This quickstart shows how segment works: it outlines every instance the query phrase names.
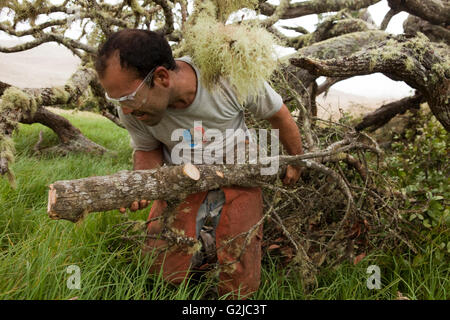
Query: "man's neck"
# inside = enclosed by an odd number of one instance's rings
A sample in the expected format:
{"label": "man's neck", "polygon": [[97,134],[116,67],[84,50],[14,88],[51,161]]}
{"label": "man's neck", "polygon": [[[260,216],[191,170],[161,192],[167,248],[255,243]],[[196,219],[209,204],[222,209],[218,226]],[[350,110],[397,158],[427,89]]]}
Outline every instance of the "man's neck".
{"label": "man's neck", "polygon": [[173,102],[169,103],[169,108],[180,109],[184,109],[189,107],[193,102],[195,98],[197,91],[197,78],[195,70],[187,63],[182,61],[177,61],[178,70],[173,71],[175,80],[174,91],[175,92]]}

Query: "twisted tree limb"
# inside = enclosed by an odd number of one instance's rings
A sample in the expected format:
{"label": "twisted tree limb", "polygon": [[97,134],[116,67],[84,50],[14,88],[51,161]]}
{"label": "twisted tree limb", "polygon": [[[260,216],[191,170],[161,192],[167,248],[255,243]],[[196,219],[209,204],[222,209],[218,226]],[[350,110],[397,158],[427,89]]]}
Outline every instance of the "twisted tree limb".
{"label": "twisted tree limb", "polygon": [[349,16],[345,11],[328,18],[318,26],[315,31],[298,37],[283,39],[287,45],[296,49],[300,49],[322,41],[342,35],[356,32],[372,30],[376,27],[361,19],[357,19]]}
{"label": "twisted tree limb", "polygon": [[448,0],[388,0],[388,3],[391,8],[397,12],[404,11],[428,21],[433,24],[437,25],[446,26],[450,24],[450,4]]}
{"label": "twisted tree limb", "polygon": [[422,102],[424,102],[424,98],[420,93],[412,97],[409,97],[384,105],[371,113],[365,115],[363,119],[360,123],[355,126],[355,129],[359,131],[368,128],[373,131],[383,126],[396,116],[396,115],[405,113],[408,109],[419,109]]}
{"label": "twisted tree limb", "polygon": [[[423,94],[424,98],[428,102],[433,113],[447,131],[450,131],[450,101],[449,97],[450,69],[447,56],[436,54],[437,50],[425,36],[420,35],[414,38],[408,38],[404,36],[389,37],[384,41],[376,46],[366,48],[348,57],[332,59],[323,59],[304,54],[299,58],[294,58],[290,60],[293,65],[307,69],[311,74],[333,77],[345,77],[370,74],[380,72],[395,80],[402,80]],[[331,40],[339,42],[341,36]]]}
{"label": "twisted tree limb", "polygon": [[15,180],[9,166],[13,159],[14,150],[11,138],[12,134],[17,127],[19,123],[29,124],[36,123],[40,123],[45,125],[54,130],[62,144],[49,150],[56,151],[63,154],[73,151],[81,151],[94,152],[100,154],[107,152],[106,149],[84,137],[80,130],[71,125],[68,120],[45,109],[45,106],[64,104],[76,101],[84,92],[92,81],[96,78],[96,73],[91,69],[82,68],[75,72],[65,85],[61,87],[30,89],[19,89],[14,87],[10,87],[4,91],[0,105],[0,174],[3,175],[7,174],[11,181]]}
{"label": "twisted tree limb", "polygon": [[419,32],[421,32],[427,36],[431,41],[436,42],[444,41],[448,45],[450,45],[450,26],[445,27],[439,26],[411,15],[404,21],[403,25],[404,31],[406,35],[415,36]]}
{"label": "twisted tree limb", "polygon": [[[297,3],[291,3],[284,11],[280,18],[283,19],[289,19],[296,18],[312,14],[318,14],[327,12],[338,11],[345,9],[354,10],[364,9],[373,4],[380,2],[382,0],[361,0],[357,1],[347,0],[333,0],[329,1],[317,0],[311,0]],[[263,15],[272,16],[278,7],[265,2],[259,4],[258,8]]]}
{"label": "twisted tree limb", "polygon": [[382,30],[386,30],[389,24],[389,23],[393,17],[399,13],[400,12],[396,10],[391,8],[385,16],[381,24],[380,29]]}

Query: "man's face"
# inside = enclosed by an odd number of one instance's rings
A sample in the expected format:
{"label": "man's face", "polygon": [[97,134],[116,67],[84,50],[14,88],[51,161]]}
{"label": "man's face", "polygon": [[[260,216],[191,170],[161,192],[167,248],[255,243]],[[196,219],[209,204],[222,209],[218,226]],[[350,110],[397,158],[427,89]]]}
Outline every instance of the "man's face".
{"label": "man's face", "polygon": [[[131,114],[148,125],[153,126],[159,123],[163,117],[168,104],[168,96],[167,92],[163,90],[156,84],[152,87],[147,83],[143,83],[144,79],[139,78],[136,73],[131,70],[121,67],[118,55],[114,55],[108,59],[108,64],[103,77],[99,80],[109,98],[122,100],[120,103],[124,114]],[[152,71],[147,79],[150,80],[154,73]],[[123,98],[130,95],[132,99]]]}

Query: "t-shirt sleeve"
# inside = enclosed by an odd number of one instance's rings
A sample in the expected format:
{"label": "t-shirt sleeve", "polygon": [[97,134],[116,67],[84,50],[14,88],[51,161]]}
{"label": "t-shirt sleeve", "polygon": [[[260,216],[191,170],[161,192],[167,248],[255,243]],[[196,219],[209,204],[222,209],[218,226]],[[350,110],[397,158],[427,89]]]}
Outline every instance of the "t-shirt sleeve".
{"label": "t-shirt sleeve", "polygon": [[161,142],[155,138],[151,132],[146,128],[146,125],[131,115],[127,115],[123,114],[121,107],[117,107],[119,117],[122,123],[127,130],[130,136],[130,144],[134,151],[151,151],[156,149],[160,146]]}
{"label": "t-shirt sleeve", "polygon": [[266,82],[264,82],[264,86],[261,91],[257,96],[253,96],[249,97],[244,105],[244,107],[254,114],[257,119],[267,119],[271,117],[280,110],[283,104],[282,97]]}

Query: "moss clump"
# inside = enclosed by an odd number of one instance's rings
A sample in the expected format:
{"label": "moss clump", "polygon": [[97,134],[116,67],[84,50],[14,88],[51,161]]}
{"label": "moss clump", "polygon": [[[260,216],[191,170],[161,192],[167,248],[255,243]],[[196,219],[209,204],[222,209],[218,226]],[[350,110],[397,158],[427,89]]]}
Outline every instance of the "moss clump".
{"label": "moss clump", "polygon": [[37,109],[37,104],[35,98],[30,95],[19,89],[14,87],[9,87],[11,88],[6,89],[2,97],[2,102],[0,105],[0,112],[7,110],[21,109],[24,111],[30,112],[32,115]]}
{"label": "moss clump", "polygon": [[242,104],[249,96],[256,96],[265,81],[269,81],[271,75],[277,66],[275,47],[276,42],[274,37],[264,28],[256,24],[244,23],[237,25],[224,25],[229,14],[244,7],[252,8],[257,4],[256,0],[237,1],[233,0],[207,0],[195,2],[195,9],[189,20],[184,33],[184,41],[180,49],[174,55],[189,55],[201,71],[201,80],[208,89],[212,90],[216,88],[220,78],[226,79],[235,90],[238,98]]}
{"label": "moss clump", "polygon": [[249,95],[256,95],[265,81],[268,81],[277,64],[275,48],[275,39],[262,27],[247,24],[235,25],[225,25],[210,17],[202,16],[197,19],[196,24],[192,26],[186,31],[184,49],[187,54],[191,56],[195,64],[200,68],[204,85],[209,89],[213,89],[220,78],[226,78],[235,89],[239,99],[242,103]]}

